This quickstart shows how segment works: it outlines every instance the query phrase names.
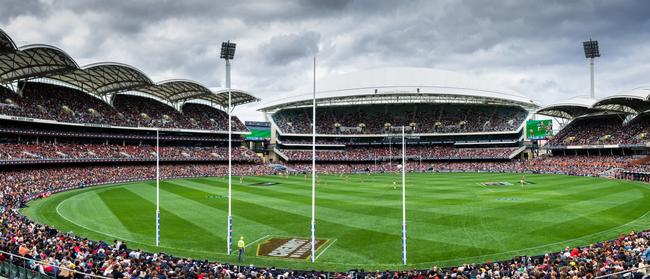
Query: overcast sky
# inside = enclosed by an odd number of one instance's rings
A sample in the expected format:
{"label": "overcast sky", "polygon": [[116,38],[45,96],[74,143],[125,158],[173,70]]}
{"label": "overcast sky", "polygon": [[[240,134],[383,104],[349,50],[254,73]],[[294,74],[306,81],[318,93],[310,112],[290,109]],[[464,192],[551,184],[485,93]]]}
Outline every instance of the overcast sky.
{"label": "overcast sky", "polygon": [[[80,65],[96,62],[110,61],[126,63],[141,69],[155,81],[176,78],[192,79],[210,87],[224,87],[224,63],[219,58],[219,44],[230,39],[238,44],[232,75],[233,87],[246,90],[268,101],[311,83],[312,55],[318,55],[318,77],[379,67],[407,66],[446,69],[487,77],[502,85],[514,89],[544,105],[579,95],[589,95],[588,63],[584,57],[581,42],[591,37],[599,41],[602,55],[596,63],[596,95],[602,97],[650,83],[650,1],[522,1],[518,0],[454,1],[357,1],[335,0],[305,1],[274,1],[268,0],[227,2],[208,0],[161,1],[141,0],[132,1],[76,0],[0,0],[0,26],[20,45],[38,43],[50,44],[66,50]],[[245,120],[262,120],[262,115],[256,111],[260,104],[239,107],[235,113]]]}

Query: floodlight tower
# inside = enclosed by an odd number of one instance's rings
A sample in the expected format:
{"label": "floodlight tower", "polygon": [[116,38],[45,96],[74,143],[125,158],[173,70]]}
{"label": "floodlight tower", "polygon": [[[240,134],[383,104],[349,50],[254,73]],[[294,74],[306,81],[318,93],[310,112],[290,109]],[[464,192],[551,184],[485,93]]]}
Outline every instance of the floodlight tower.
{"label": "floodlight tower", "polygon": [[231,255],[232,251],[232,198],[231,200],[232,192],[232,122],[231,118],[232,106],[230,74],[230,60],[234,59],[236,44],[229,41],[222,43],[220,58],[226,60],[226,87],[228,90],[228,213],[227,236],[227,251],[228,255]]}
{"label": "floodlight tower", "polygon": [[590,38],[589,41],[587,41],[583,42],[583,46],[585,55],[586,58],[590,60],[590,78],[591,86],[590,96],[593,100],[595,98],[594,75],[594,62],[596,57],[600,57],[599,49],[598,45],[598,41],[595,41]]}

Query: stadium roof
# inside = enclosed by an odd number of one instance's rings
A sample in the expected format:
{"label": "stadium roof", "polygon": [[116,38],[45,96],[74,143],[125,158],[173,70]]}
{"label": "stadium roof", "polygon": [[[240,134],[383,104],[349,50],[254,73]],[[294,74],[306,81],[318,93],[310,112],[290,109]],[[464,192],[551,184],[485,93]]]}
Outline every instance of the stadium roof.
{"label": "stadium roof", "polygon": [[[173,104],[177,104],[192,100],[202,100],[224,107],[228,107],[228,90],[219,90],[215,92],[196,82],[189,80],[169,80],[155,83],[144,73],[138,69],[129,65],[118,63],[97,63],[79,67],[75,60],[62,50],[48,45],[30,45],[17,48],[14,42],[4,31],[0,29],[0,84],[9,84],[13,82],[44,78],[60,81],[87,93],[100,97],[127,92],[135,91],[150,95]],[[260,100],[245,91],[231,88],[233,106],[258,101]]]}
{"label": "stadium roof", "polygon": [[[140,89],[139,91],[155,96],[173,103],[178,103],[193,100],[204,100],[224,107],[228,107],[228,90],[226,89],[214,92],[205,86],[190,80],[175,79],[177,80],[169,80],[160,82],[155,85]],[[231,89],[231,101],[233,106],[259,101],[260,100],[245,91],[237,89]]]}
{"label": "stadium roof", "polygon": [[[539,108],[537,104],[520,93],[498,85],[492,81],[456,72],[425,68],[381,68],[327,77],[316,82],[318,104],[329,105],[342,105],[349,104],[435,102],[442,103],[449,102],[486,103],[490,104],[517,105],[531,109]],[[307,106],[311,106],[312,90],[310,85],[292,92],[291,97],[270,101],[259,110],[269,112],[284,108]]]}
{"label": "stadium roof", "polygon": [[28,45],[9,51],[3,52],[0,56],[0,81],[4,83],[12,82],[17,80],[38,77],[45,77],[78,69],[77,63],[66,53],[62,50],[52,46],[44,45]]}
{"label": "stadium roof", "polygon": [[13,41],[1,28],[0,30],[0,53],[8,52],[13,51],[16,49],[15,43]]}
{"label": "stadium roof", "polygon": [[650,87],[640,87],[614,95],[606,97],[598,101],[593,105],[594,107],[609,110],[622,112],[630,114],[639,114],[650,110]]}
{"label": "stadium roof", "polygon": [[153,83],[150,78],[146,76],[143,72],[129,65],[118,63],[94,63],[72,71],[68,71],[60,74],[49,76],[50,79],[58,80],[72,85],[86,92],[100,96],[132,90],[143,87],[153,85]]}
{"label": "stadium roof", "polygon": [[233,106],[238,105],[259,101],[261,99],[254,97],[245,91],[234,89],[225,89],[214,92],[214,95],[207,100],[215,102],[222,105],[224,107],[228,107],[228,92],[231,91],[231,102]]}
{"label": "stadium roof", "polygon": [[538,114],[555,117],[570,119],[581,116],[602,111],[592,108],[593,104],[597,101],[594,99],[583,97],[575,97],[562,102],[551,105],[538,109],[536,113]]}
{"label": "stadium roof", "polygon": [[568,119],[572,119],[578,117],[588,116],[592,114],[611,113],[621,113],[636,116],[641,114],[650,112],[650,87],[639,87],[628,91],[603,98],[599,100],[583,97],[575,97],[559,103],[547,106],[537,110],[537,114]]}

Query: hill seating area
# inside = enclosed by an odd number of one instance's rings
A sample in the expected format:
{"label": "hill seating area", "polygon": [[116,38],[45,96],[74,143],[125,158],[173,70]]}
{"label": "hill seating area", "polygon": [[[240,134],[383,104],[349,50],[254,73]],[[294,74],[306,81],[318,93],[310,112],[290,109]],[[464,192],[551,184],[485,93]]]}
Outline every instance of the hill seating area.
{"label": "hill seating area", "polygon": [[[0,114],[41,119],[54,120],[61,122],[76,123],[85,123],[131,127],[171,128],[182,129],[214,130],[227,131],[227,113],[206,105],[186,104],[181,112],[170,106],[154,99],[140,96],[119,94],[113,97],[112,106],[102,100],[80,91],[65,87],[47,84],[29,82],[22,89],[22,96],[12,92],[4,87],[0,90]],[[233,116],[233,131],[248,131],[238,118]]]}
{"label": "hill seating area", "polygon": [[[447,133],[480,132],[513,131],[520,126],[528,114],[525,110],[517,107],[473,105],[449,105],[422,104],[402,105],[393,105],[342,107],[321,107],[317,109],[317,132],[323,134],[380,134],[385,133],[389,130],[387,124],[391,127],[405,126],[410,127],[411,123],[415,124],[415,133]],[[311,108],[299,108],[297,109],[286,109],[273,114],[273,119],[283,133],[311,134]]]}

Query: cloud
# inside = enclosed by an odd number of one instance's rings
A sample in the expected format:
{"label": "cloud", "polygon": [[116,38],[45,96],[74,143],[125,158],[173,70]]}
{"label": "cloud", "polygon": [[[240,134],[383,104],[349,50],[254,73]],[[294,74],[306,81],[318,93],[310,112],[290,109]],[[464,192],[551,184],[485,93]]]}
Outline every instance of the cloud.
{"label": "cloud", "polygon": [[[82,64],[103,61],[123,62],[141,69],[155,80],[174,78],[192,79],[211,87],[223,86],[224,62],[219,58],[218,47],[222,41],[231,40],[238,44],[232,72],[233,86],[251,92],[265,100],[287,96],[290,92],[311,82],[313,54],[318,56],[317,77],[385,66],[411,66],[448,69],[489,78],[544,104],[589,92],[588,64],[583,55],[581,42],[591,37],[600,41],[602,57],[596,62],[596,95],[601,97],[649,83],[650,47],[650,4],[646,1],[526,1],[504,0],[454,1],[376,1],[358,0],[312,1],[308,0],[230,1],[195,0],[181,1],[138,0],[116,1],[90,0],[0,0],[0,25],[18,44],[43,43],[55,45],[65,50]],[[260,120],[263,116],[255,110],[260,104],[243,106],[235,111],[243,119]]]}
{"label": "cloud", "polygon": [[0,1],[0,7],[2,7],[0,10],[0,24],[5,24],[19,16],[32,16],[39,17],[43,15],[46,11],[45,7],[41,1],[37,0],[9,1],[2,0],[4,1]]}
{"label": "cloud", "polygon": [[260,46],[260,52],[264,54],[266,62],[270,65],[284,65],[289,64],[298,59],[314,56],[318,51],[320,37],[320,33],[308,32],[295,33],[275,36],[271,38],[269,42]]}

